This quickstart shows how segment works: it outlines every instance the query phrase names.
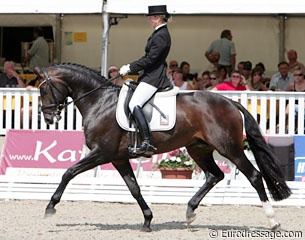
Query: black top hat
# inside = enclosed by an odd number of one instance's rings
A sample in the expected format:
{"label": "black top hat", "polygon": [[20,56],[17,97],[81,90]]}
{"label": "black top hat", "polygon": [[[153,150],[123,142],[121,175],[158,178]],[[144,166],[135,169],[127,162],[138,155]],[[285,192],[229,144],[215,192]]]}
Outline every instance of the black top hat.
{"label": "black top hat", "polygon": [[156,6],[148,6],[148,12],[147,16],[158,15],[165,15],[170,16],[170,15],[167,11],[167,6],[165,5],[158,5]]}

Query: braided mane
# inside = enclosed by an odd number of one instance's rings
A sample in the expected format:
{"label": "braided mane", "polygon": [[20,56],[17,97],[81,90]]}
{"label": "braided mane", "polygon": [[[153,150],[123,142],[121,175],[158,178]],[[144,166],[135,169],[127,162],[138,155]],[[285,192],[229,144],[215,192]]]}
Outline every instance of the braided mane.
{"label": "braided mane", "polygon": [[114,84],[103,76],[101,76],[101,72],[90,68],[86,66],[75,63],[65,62],[66,63],[55,64],[49,67],[50,68],[54,67],[57,68],[61,68],[69,70],[74,72],[75,77],[73,78],[77,79],[81,78],[81,82],[87,84],[91,84],[95,86],[99,86],[102,84],[110,88],[120,88],[120,87]]}

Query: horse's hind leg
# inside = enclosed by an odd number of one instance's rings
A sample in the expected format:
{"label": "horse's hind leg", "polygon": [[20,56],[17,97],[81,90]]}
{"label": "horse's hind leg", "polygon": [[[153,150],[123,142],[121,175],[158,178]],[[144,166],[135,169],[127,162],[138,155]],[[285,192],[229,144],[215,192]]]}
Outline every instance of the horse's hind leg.
{"label": "horse's hind leg", "polygon": [[135,198],[141,209],[144,217],[144,223],[142,227],[142,231],[147,232],[151,232],[150,224],[153,217],[152,211],[150,209],[144,199],[141,193],[141,191],[129,161],[121,162],[114,162],[116,161],[112,162],[116,169],[117,169],[124,180],[133,197]]}
{"label": "horse's hind leg", "polygon": [[70,180],[74,178],[77,175],[88,170],[100,165],[100,162],[96,161],[98,157],[97,151],[91,151],[89,154],[77,163],[66,170],[67,171],[63,174],[62,179],[54,194],[53,194],[49,203],[47,206],[45,213],[45,217],[49,216],[56,213],[55,205],[59,203],[63,193]]}
{"label": "horse's hind leg", "polygon": [[198,207],[201,201],[208,192],[220,181],[224,178],[224,174],[219,168],[215,162],[213,156],[213,149],[208,149],[210,148],[204,149],[207,147],[204,145],[195,145],[197,146],[187,147],[188,152],[195,161],[200,168],[205,172],[206,180],[204,184],[190,200],[188,203],[186,214],[186,221],[188,225],[194,221],[196,217],[196,215],[194,212]]}
{"label": "horse's hind leg", "polygon": [[[266,215],[269,221],[270,226],[273,231],[277,230],[280,226],[280,222],[279,224],[275,219],[275,213],[271,205],[268,200],[268,199],[263,182],[262,178],[262,174],[255,168],[247,158],[242,150],[241,152],[240,150],[239,156],[234,158],[234,156],[231,161],[236,165],[236,166],[246,177],[250,182],[257,192],[261,201]],[[235,155],[236,155],[238,151],[235,151]]]}

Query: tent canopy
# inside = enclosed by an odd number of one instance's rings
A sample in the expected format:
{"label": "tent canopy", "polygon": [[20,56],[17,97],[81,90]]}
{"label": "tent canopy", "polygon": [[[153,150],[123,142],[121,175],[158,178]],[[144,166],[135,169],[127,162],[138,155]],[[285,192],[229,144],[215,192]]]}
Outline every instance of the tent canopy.
{"label": "tent canopy", "polygon": [[105,4],[104,11],[109,13],[126,14],[143,14],[147,13],[147,6],[152,5],[157,5],[166,4],[168,7],[168,11],[173,14],[277,14],[281,13],[292,14],[305,13],[305,5],[304,1],[298,0],[254,0],[245,2],[244,0],[234,0],[230,1],[226,0],[191,0],[187,1],[183,0],[179,0],[175,1],[171,0],[102,0],[88,0],[84,1],[66,0],[12,0],[2,2],[0,9],[0,14],[19,13],[35,13],[39,14],[44,13],[64,13],[69,14],[102,13],[103,9],[103,3]]}
{"label": "tent canopy", "polygon": [[258,0],[251,1],[235,0],[230,1],[226,0],[193,0],[185,1],[179,0],[175,1],[165,0],[116,0],[108,0],[104,7],[105,12],[111,13],[130,14],[147,14],[147,6],[152,5],[159,5],[166,4],[169,13],[176,14],[278,14],[282,13],[288,14],[305,13],[305,2],[298,0]]}
{"label": "tent canopy", "polygon": [[27,1],[21,0],[10,0],[1,3],[0,14],[12,14],[23,13],[21,14],[30,13],[35,13],[39,14],[46,13],[65,13],[69,14],[75,13],[73,14],[92,13],[102,13],[103,0],[88,0],[84,1],[64,0],[25,0]]}

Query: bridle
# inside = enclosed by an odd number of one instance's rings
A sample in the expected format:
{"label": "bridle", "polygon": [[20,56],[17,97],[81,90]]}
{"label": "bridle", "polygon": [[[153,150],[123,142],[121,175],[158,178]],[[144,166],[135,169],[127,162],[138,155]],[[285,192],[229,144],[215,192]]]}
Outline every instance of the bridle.
{"label": "bridle", "polygon": [[[53,98],[55,103],[50,104],[41,106],[41,112],[49,114],[55,117],[58,122],[61,118],[61,111],[69,105],[74,102],[74,103],[80,100],[101,88],[105,88],[104,84],[93,89],[81,96],[76,99],[69,101],[70,102],[66,101],[64,103],[60,103],[57,99],[55,95],[55,90],[60,94],[66,98],[58,88],[53,84],[52,80],[49,75],[45,68],[41,69],[45,77],[45,80],[40,83],[38,87],[38,90],[42,85],[46,84],[50,87],[51,91],[51,94]],[[121,76],[119,73],[118,75],[110,79],[106,79],[105,83],[110,82],[120,77]],[[56,109],[53,111],[44,111],[48,109]]]}
{"label": "bridle", "polygon": [[[63,95],[62,93],[53,83],[45,68],[41,68],[42,72],[44,75],[46,79],[44,81],[39,84],[38,88],[40,88],[42,85],[47,84],[50,88],[52,97],[53,97],[55,103],[54,103],[47,105],[43,105],[41,106],[41,110],[43,113],[47,113],[55,117],[58,122],[61,118],[61,113],[62,109],[66,107],[68,105],[67,103],[61,104],[56,98],[54,90],[55,90],[62,95]],[[48,109],[54,109],[56,110],[52,112],[46,111],[44,111]]]}

